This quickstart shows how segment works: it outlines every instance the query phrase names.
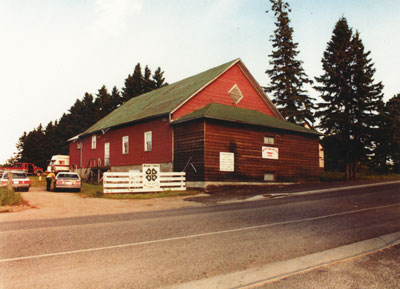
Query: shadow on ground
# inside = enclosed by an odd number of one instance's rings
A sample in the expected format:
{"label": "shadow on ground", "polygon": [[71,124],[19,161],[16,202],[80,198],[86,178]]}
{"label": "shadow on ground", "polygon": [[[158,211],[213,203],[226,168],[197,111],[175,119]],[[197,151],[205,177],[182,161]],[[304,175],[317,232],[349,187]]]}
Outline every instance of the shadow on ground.
{"label": "shadow on ground", "polygon": [[378,180],[368,181],[362,180],[364,181],[338,182],[321,182],[301,184],[281,185],[250,186],[228,186],[208,187],[206,193],[199,196],[193,196],[183,199],[186,201],[196,202],[206,204],[214,204],[220,202],[240,200],[245,200],[257,196],[262,196],[266,198],[276,198],[288,196],[294,193],[325,189],[338,188],[357,185],[377,183],[385,180]]}

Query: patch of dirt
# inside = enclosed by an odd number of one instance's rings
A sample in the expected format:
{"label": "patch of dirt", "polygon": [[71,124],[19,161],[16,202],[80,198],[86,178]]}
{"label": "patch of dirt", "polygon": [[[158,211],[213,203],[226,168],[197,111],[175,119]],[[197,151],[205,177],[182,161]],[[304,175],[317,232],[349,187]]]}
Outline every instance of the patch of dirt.
{"label": "patch of dirt", "polygon": [[20,193],[27,203],[23,206],[3,207],[4,213],[0,214],[0,222],[40,219],[65,218],[70,217],[124,213],[145,211],[174,209],[177,208],[202,206],[198,203],[184,201],[184,197],[177,197],[142,200],[118,200],[98,198],[83,198],[75,193],[46,192],[45,188],[32,187],[29,192]]}

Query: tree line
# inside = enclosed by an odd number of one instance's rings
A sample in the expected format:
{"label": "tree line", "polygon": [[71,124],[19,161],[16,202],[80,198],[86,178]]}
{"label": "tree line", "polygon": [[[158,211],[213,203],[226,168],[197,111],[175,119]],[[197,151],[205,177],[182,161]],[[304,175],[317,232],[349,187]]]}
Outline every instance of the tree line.
{"label": "tree line", "polygon": [[124,87],[120,91],[114,86],[110,92],[104,84],[95,95],[86,92],[82,99],[77,99],[73,105],[69,108],[68,112],[63,114],[59,120],[51,121],[45,127],[41,124],[36,128],[29,132],[24,132],[18,141],[17,146],[18,153],[6,162],[10,165],[17,161],[34,163],[34,164],[45,169],[52,155],[61,154],[69,155],[69,145],[66,141],[87,129],[99,120],[127,101],[134,97],[169,84],[165,82],[164,73],[159,66],[153,74],[147,65],[142,69],[139,62],[135,67],[133,73],[129,74],[124,83]]}
{"label": "tree line", "polygon": [[[274,102],[286,120],[299,124],[313,126],[325,134],[321,142],[325,152],[325,165],[327,170],[345,171],[346,180],[355,180],[359,165],[387,173],[391,171],[400,173],[400,94],[395,95],[385,104],[383,100],[383,84],[374,80],[375,69],[370,56],[370,51],[366,51],[358,31],[354,31],[349,26],[346,17],[341,17],[334,27],[331,38],[323,54],[322,61],[323,74],[311,80],[302,69],[302,61],[298,60],[298,43],[293,42],[293,29],[290,25],[289,14],[291,10],[288,2],[281,0],[271,0],[271,10],[275,19],[275,29],[271,39],[273,50],[269,57],[270,68],[265,71],[271,82],[264,90],[273,97]],[[307,84],[318,92],[320,101],[316,102],[308,94],[305,88]]]}

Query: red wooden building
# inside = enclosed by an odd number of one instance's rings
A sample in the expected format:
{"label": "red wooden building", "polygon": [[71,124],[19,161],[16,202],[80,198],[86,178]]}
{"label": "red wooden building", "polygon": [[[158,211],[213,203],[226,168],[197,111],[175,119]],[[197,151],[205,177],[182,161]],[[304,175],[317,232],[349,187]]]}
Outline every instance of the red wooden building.
{"label": "red wooden building", "polygon": [[319,173],[319,134],[315,131],[285,121],[239,58],[232,61],[156,90],[131,99],[75,138],[70,140],[70,163],[72,168],[82,173],[91,168],[116,171],[140,170],[142,163],[154,163],[161,164],[161,171],[186,171],[188,186],[203,187],[214,184],[286,182],[317,180]]}

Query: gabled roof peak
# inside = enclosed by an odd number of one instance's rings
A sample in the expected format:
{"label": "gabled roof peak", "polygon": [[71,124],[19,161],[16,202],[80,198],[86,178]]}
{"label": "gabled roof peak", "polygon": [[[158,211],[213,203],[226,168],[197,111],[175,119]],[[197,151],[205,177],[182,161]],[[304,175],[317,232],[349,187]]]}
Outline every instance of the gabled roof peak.
{"label": "gabled roof peak", "polygon": [[239,66],[276,116],[278,118],[283,119],[279,112],[268,98],[263,92],[261,88],[242,62],[239,57],[223,64],[207,70],[195,75],[176,82],[133,98],[122,105],[100,120],[84,132],[78,136],[83,137],[105,129],[117,127],[144,120],[163,116],[171,114],[185,104],[189,100],[215,80],[234,65],[238,64]]}
{"label": "gabled roof peak", "polygon": [[223,64],[207,70],[195,75],[133,98],[128,101],[97,122],[81,135],[87,135],[104,129],[118,126],[141,120],[168,114],[185,102],[189,98],[215,79],[224,72],[237,63],[241,61],[239,57]]}

